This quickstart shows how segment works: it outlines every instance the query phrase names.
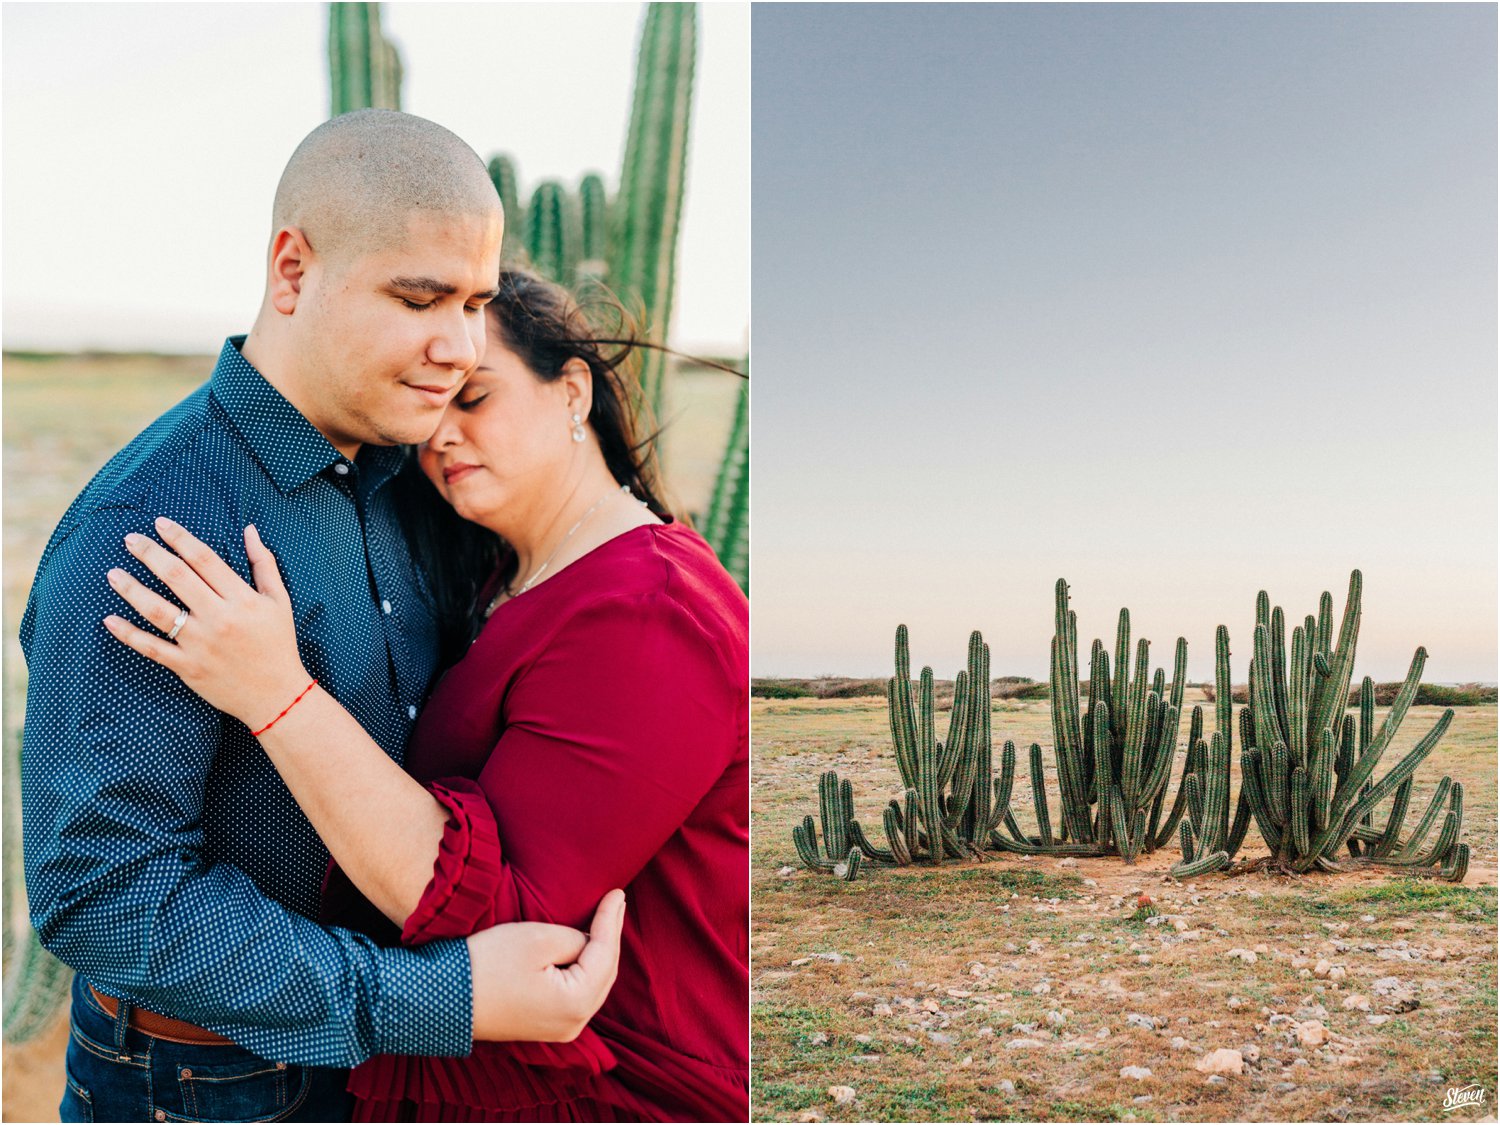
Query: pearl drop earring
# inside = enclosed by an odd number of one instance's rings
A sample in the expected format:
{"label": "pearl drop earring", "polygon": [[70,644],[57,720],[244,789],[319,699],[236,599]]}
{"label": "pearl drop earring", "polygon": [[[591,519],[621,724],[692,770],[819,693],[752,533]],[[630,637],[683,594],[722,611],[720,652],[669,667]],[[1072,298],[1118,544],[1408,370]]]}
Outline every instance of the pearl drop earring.
{"label": "pearl drop earring", "polygon": [[581,421],[581,416],[577,413],[573,413],[571,417],[573,425],[571,434],[572,440],[576,443],[582,443],[585,439],[585,433]]}

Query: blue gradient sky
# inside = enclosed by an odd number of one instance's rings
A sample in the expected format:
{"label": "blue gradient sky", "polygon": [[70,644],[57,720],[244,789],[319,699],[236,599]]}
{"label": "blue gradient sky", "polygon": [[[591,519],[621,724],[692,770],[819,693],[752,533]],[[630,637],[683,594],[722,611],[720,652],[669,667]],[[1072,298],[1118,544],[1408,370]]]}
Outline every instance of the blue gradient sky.
{"label": "blue gradient sky", "polygon": [[1257,589],[1300,619],[1329,588],[1340,605],[1352,566],[1366,575],[1359,672],[1398,679],[1419,643],[1430,649],[1427,680],[1496,679],[1496,11],[1491,5],[771,5],[753,10],[754,674],[890,674],[894,625],[910,625],[914,660],[952,675],[971,627],[985,630],[996,672],[1046,677],[1054,579],[1071,581],[1082,641],[1113,634],[1116,610],[1126,604],[1158,663],[1186,635],[1192,677],[1211,677],[1213,626],[1229,625],[1237,680],[1244,679]]}

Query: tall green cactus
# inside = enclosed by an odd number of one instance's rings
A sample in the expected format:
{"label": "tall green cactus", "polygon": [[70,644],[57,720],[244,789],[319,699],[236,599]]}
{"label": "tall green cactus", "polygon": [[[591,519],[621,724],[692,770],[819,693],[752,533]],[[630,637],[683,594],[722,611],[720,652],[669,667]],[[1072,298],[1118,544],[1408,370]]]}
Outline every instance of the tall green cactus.
{"label": "tall green cactus", "polygon": [[1004,819],[1010,837],[997,836],[997,846],[1043,854],[1120,854],[1128,864],[1159,845],[1157,825],[1169,785],[1186,677],[1186,640],[1177,639],[1173,680],[1168,687],[1163,669],[1149,673],[1149,641],[1138,640],[1132,673],[1129,610],[1122,609],[1118,618],[1113,679],[1109,657],[1102,642],[1096,639],[1091,650],[1088,708],[1081,709],[1076,616],[1068,607],[1068,583],[1060,578],[1055,586],[1055,631],[1051,649],[1051,700],[1061,819],[1058,835],[1053,835],[1040,747],[1033,746],[1031,758],[1033,798],[1038,828],[1036,837],[1021,832],[1012,814]]}
{"label": "tall green cactus", "polygon": [[[514,161],[502,156],[490,160],[490,171],[506,211],[507,233],[505,252],[511,256],[524,246],[534,267],[554,281],[573,287],[587,280],[603,281],[629,306],[642,309],[648,338],[666,340],[672,314],[678,234],[684,193],[696,54],[696,4],[650,3],[647,10],[638,47],[634,94],[617,196],[609,201],[602,178],[594,172],[583,177],[575,194],[553,182],[548,189],[559,196],[554,209],[538,213],[534,205],[522,211]],[[644,354],[641,382],[643,400],[660,419],[665,409],[665,355],[650,349]],[[561,247],[551,231],[558,215],[576,217],[577,235]]]}
{"label": "tall green cactus", "polygon": [[1250,796],[1242,783],[1232,825],[1229,816],[1230,761],[1232,756],[1233,712],[1229,639],[1227,628],[1221,625],[1216,629],[1215,731],[1207,743],[1200,736],[1202,725],[1202,707],[1195,707],[1190,728],[1188,760],[1176,805],[1157,843],[1159,847],[1170,835],[1185,807],[1189,816],[1180,824],[1183,859],[1172,867],[1172,874],[1180,878],[1194,877],[1228,867],[1245,838],[1251,814]]}
{"label": "tall green cactus", "polygon": [[385,37],[381,30],[379,3],[329,3],[328,49],[331,86],[331,117],[362,108],[401,109],[402,67],[397,49]]}
{"label": "tall green cactus", "polygon": [[[1361,611],[1362,577],[1358,569],[1351,573],[1345,609],[1335,644],[1331,593],[1321,595],[1319,613],[1293,629],[1288,651],[1282,608],[1271,609],[1264,590],[1257,597],[1254,656],[1250,672],[1250,704],[1242,714],[1242,772],[1259,827],[1277,866],[1296,872],[1344,869],[1337,857],[1347,846],[1351,856],[1461,878],[1467,866],[1468,848],[1460,842],[1464,791],[1445,776],[1413,835],[1404,844],[1398,840],[1410,797],[1412,775],[1444,735],[1455,713],[1447,708],[1432,729],[1377,783],[1373,779],[1379,761],[1392,742],[1416,694],[1427,655],[1424,647],[1416,649],[1407,676],[1377,732],[1374,726],[1374,686],[1367,676],[1362,685],[1359,720],[1347,713]],[[1449,810],[1433,847],[1421,846],[1446,801]],[[1389,798],[1393,802],[1383,827],[1373,825],[1373,810]]]}
{"label": "tall green cactus", "polygon": [[703,529],[703,535],[723,565],[747,594],[749,589],[749,501],[750,497],[749,404],[749,385],[745,382],[740,388],[736,400],[735,414],[716,479]]}
{"label": "tall green cactus", "polygon": [[[648,331],[665,340],[671,318],[678,233],[686,178],[686,164],[696,53],[696,5],[652,2],[648,8],[639,46],[634,96],[617,201],[611,224],[611,284],[623,297],[639,300],[647,313]],[[641,375],[644,395],[657,417],[663,416],[665,403],[664,356],[650,355]]]}

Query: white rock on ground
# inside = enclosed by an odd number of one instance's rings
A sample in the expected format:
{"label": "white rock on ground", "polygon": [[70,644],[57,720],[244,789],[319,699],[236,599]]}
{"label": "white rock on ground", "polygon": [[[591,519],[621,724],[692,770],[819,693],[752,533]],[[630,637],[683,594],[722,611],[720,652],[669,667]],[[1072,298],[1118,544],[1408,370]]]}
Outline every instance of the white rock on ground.
{"label": "white rock on ground", "polygon": [[1244,1059],[1240,1051],[1229,1048],[1219,1048],[1201,1057],[1194,1065],[1198,1071],[1213,1074],[1242,1074],[1245,1068]]}
{"label": "white rock on ground", "polygon": [[841,1085],[836,1085],[828,1087],[828,1092],[836,1104],[849,1104],[857,1097],[855,1089],[849,1086]]}
{"label": "white rock on ground", "polygon": [[1126,1078],[1139,1081],[1152,1077],[1152,1072],[1149,1068],[1137,1066],[1125,1066],[1120,1069],[1119,1074],[1121,1078]]}
{"label": "white rock on ground", "polygon": [[1319,1020],[1309,1020],[1295,1025],[1295,1035],[1300,1045],[1306,1049],[1316,1048],[1328,1041],[1329,1034],[1325,1026]]}

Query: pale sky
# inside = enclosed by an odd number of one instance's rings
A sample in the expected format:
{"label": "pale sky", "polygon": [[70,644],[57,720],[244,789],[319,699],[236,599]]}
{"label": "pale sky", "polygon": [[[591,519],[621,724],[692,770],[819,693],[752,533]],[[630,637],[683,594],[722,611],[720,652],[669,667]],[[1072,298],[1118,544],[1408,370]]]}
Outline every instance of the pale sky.
{"label": "pale sky", "polygon": [[[326,5],[301,3],[59,4],[5,3],[0,9],[3,50],[3,329],[6,348],[140,350],[216,353],[226,335],[247,331],[260,301],[272,195],[282,167],[301,138],[328,116]],[[571,188],[586,171],[599,171],[614,191],[625,138],[642,4],[442,4],[386,3],[382,19],[404,62],[403,108],[451,128],[486,158],[503,151],[516,158],[526,195],[540,178],[560,178]],[[698,66],[672,341],[688,351],[733,352],[746,348],[749,317],[749,10],[745,3],[700,6]]]}
{"label": "pale sky", "polygon": [[1257,589],[1299,621],[1331,589],[1340,610],[1352,567],[1366,577],[1358,672],[1400,679],[1419,643],[1429,648],[1428,681],[1496,679],[1496,9],[1490,4],[765,5],[753,13],[755,310],[753,668],[755,675],[890,675],[895,625],[911,627],[912,660],[950,678],[962,664],[969,629],[986,633],[994,672],[1046,678],[1055,579],[1071,581],[1083,655],[1096,636],[1112,645],[1117,610],[1126,604],[1160,664],[1185,635],[1194,679],[1212,677],[1214,626],[1229,626],[1237,682],[1246,678]]}

